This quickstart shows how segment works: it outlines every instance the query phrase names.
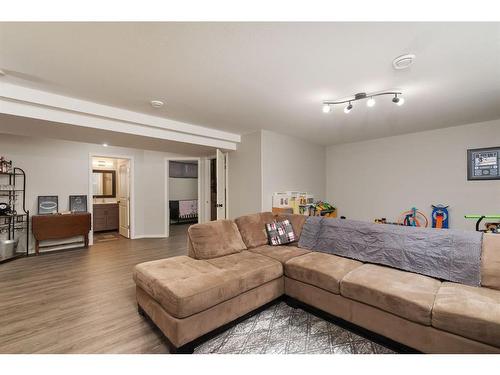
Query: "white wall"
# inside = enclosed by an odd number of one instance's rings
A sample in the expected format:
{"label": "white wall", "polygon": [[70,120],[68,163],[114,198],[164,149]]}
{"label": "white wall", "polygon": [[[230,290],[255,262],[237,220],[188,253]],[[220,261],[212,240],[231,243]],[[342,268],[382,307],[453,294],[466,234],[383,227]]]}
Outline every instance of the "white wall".
{"label": "white wall", "polygon": [[243,136],[237,151],[229,153],[229,215],[231,219],[245,214],[263,211],[270,211],[272,207],[272,196],[274,192],[293,190],[305,191],[314,194],[316,199],[325,199],[325,147],[308,142],[298,138],[269,131],[264,130]]}
{"label": "white wall", "polygon": [[198,178],[173,178],[169,177],[169,200],[185,200],[198,199]]}
{"label": "white wall", "polygon": [[262,189],[261,149],[261,131],[241,136],[241,142],[236,151],[229,152],[228,163],[228,198],[229,218],[232,219],[242,215],[259,212],[261,211]]}
{"label": "white wall", "polygon": [[264,130],[262,133],[262,211],[270,211],[272,207],[272,196],[274,192],[291,191],[303,191],[313,194],[316,200],[325,199],[325,186],[326,182],[325,171],[325,165],[326,147],[308,142],[301,139]]}
{"label": "white wall", "polygon": [[355,143],[331,146],[327,148],[327,200],[337,205],[340,214],[352,219],[372,221],[376,218],[385,217],[389,220],[396,220],[401,212],[415,206],[430,216],[432,204],[442,203],[450,206],[450,227],[460,229],[474,229],[474,221],[464,219],[464,214],[500,214],[500,181],[467,181],[467,149],[500,146],[500,120],[367,141]]}
{"label": "white wall", "polygon": [[[183,157],[184,155],[117,147],[109,147],[105,148],[100,145],[40,138],[0,134],[0,154],[8,159],[12,159],[15,166],[23,168],[27,176],[27,207],[33,215],[37,213],[37,195],[59,195],[59,211],[65,211],[69,209],[69,194],[87,195],[89,191],[89,154],[125,156],[134,158],[134,184],[133,188],[135,200],[135,236],[156,236],[165,234],[166,219],[165,206],[165,157]],[[88,197],[89,204],[92,197]]]}

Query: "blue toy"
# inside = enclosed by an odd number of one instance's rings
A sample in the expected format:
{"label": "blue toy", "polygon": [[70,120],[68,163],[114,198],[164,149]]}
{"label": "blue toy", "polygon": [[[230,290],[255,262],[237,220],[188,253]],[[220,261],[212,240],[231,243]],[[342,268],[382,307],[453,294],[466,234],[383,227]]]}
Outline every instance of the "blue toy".
{"label": "blue toy", "polygon": [[447,229],[449,228],[448,217],[449,219],[448,208],[450,206],[446,206],[439,204],[437,205],[432,205],[433,210],[432,213],[432,227],[434,228],[443,229]]}

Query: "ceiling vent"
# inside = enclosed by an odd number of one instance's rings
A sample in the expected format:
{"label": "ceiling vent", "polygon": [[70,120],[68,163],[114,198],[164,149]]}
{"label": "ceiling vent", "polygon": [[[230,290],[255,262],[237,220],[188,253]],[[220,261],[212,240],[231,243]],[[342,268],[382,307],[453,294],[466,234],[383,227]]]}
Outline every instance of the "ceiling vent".
{"label": "ceiling vent", "polygon": [[399,70],[405,69],[412,65],[414,61],[416,56],[413,54],[407,54],[398,57],[393,60],[392,64],[394,68],[394,69]]}
{"label": "ceiling vent", "polygon": [[163,106],[164,104],[165,103],[159,100],[152,100],[150,103],[153,108],[159,108]]}

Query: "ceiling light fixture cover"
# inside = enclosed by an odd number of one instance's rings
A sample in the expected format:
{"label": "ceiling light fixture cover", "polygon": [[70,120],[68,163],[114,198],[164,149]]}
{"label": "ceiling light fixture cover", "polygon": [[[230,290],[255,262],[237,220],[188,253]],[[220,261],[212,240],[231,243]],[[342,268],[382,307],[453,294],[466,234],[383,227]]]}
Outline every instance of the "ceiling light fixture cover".
{"label": "ceiling light fixture cover", "polygon": [[356,101],[363,100],[368,98],[367,103],[367,107],[373,107],[376,103],[374,98],[375,96],[394,95],[393,102],[398,105],[402,105],[404,102],[404,98],[401,98],[402,92],[394,91],[388,91],[384,92],[380,92],[369,94],[362,92],[356,94],[349,98],[344,100],[328,101],[323,101],[323,112],[328,113],[332,111],[335,105],[349,103],[344,109],[344,113],[348,113],[352,110],[353,106],[351,102]]}
{"label": "ceiling light fixture cover", "polygon": [[392,63],[394,69],[399,70],[406,69],[412,65],[416,57],[414,54],[406,54],[395,58]]}

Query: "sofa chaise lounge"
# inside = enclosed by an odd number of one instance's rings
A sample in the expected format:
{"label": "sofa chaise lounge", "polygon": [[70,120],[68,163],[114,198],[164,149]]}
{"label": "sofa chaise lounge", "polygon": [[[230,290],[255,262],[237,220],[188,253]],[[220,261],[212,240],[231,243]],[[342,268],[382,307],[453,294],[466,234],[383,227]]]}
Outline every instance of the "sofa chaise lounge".
{"label": "sofa chaise lounge", "polygon": [[134,271],[138,308],[140,313],[148,317],[166,336],[173,352],[191,352],[196,344],[224,327],[285,296],[288,303],[311,307],[331,316],[417,351],[429,353],[500,353],[500,235],[484,235],[482,243],[481,270],[481,288],[443,281],[422,275],[333,255],[299,248],[297,242],[284,246],[269,246],[264,224],[285,218],[289,219],[297,236],[301,233],[306,217],[299,215],[275,215],[269,212],[241,216],[233,221],[225,220],[193,225],[188,230],[188,256],[181,256],[138,264]]}

